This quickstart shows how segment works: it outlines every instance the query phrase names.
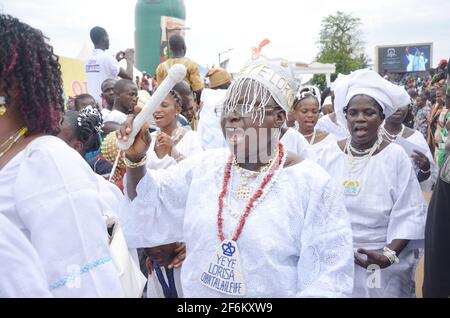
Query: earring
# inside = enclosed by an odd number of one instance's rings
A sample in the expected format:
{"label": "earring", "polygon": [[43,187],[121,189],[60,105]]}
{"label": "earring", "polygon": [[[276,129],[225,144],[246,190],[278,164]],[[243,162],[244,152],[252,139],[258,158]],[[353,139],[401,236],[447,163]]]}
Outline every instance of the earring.
{"label": "earring", "polygon": [[4,104],[6,104],[6,100],[4,96],[0,96],[0,116],[2,116],[6,113],[7,109],[6,105]]}

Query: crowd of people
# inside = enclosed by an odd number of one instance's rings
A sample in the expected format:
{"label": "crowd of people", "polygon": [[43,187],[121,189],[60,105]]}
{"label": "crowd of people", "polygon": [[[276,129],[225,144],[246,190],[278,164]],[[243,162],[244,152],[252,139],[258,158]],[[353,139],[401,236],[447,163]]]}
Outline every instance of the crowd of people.
{"label": "crowd of people", "polygon": [[[99,26],[89,32],[94,48],[85,65],[89,92],[65,103],[59,61],[42,32],[8,15],[0,14],[0,229],[0,297],[142,297],[146,298],[219,297],[416,297],[415,270],[420,259],[425,257],[424,297],[450,297],[450,281],[446,272],[450,265],[448,254],[442,252],[449,238],[448,210],[450,194],[450,142],[448,138],[450,97],[440,79],[426,89],[396,85],[371,70],[358,70],[346,75],[341,74],[326,91],[296,82],[286,61],[261,56],[250,59],[234,77],[222,68],[210,68],[206,87],[195,62],[186,57],[186,43],[179,34],[169,37],[171,58],[157,66],[154,86],[148,73],[140,79],[133,76],[134,49],[128,49],[110,57],[108,32]],[[136,118],[175,64],[183,64],[187,70],[185,79],[173,87],[141,128],[128,150],[121,150],[118,143],[128,141]],[[433,193],[429,206],[423,193]],[[126,70],[119,65],[120,59],[126,59]]]}

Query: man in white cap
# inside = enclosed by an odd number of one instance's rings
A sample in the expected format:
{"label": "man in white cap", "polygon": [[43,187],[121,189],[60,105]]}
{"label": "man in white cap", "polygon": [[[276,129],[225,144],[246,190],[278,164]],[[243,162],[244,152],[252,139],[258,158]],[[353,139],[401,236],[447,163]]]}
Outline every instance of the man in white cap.
{"label": "man in white cap", "polygon": [[350,134],[348,138],[328,146],[323,151],[319,162],[336,181],[345,197],[345,204],[351,219],[355,252],[354,257],[356,262],[353,297],[414,297],[414,284],[411,277],[415,262],[414,249],[423,242],[426,211],[422,193],[408,156],[398,144],[386,142],[381,135],[380,127],[384,119],[395,113],[398,105],[408,105],[410,98],[404,89],[389,82],[372,70],[358,70],[338,81],[335,87],[335,109],[338,120],[347,124]]}
{"label": "man in white cap", "polygon": [[[209,150],[198,156],[189,158],[165,170],[147,171],[145,167],[145,154],[150,143],[150,137],[144,125],[131,148],[126,151],[127,165],[126,194],[128,198],[124,205],[124,228],[143,244],[154,245],[183,240],[186,244],[187,255],[181,273],[182,288],[185,297],[213,297],[236,296],[255,297],[346,297],[351,293],[353,278],[353,260],[350,225],[341,194],[328,174],[314,162],[305,160],[287,151],[279,141],[280,130],[286,119],[286,113],[294,100],[295,82],[285,71],[285,66],[278,61],[256,60],[246,66],[229,88],[225,99],[221,124],[229,148]],[[129,120],[121,128],[119,138],[125,141],[133,120]]]}

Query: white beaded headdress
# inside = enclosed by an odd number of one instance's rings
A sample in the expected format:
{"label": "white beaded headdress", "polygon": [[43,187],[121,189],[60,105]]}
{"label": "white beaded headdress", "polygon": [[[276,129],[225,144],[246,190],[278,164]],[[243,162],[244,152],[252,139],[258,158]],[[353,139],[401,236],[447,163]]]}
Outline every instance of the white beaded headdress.
{"label": "white beaded headdress", "polygon": [[236,111],[236,105],[243,105],[242,112],[246,114],[251,113],[251,117],[254,122],[259,119],[259,125],[262,125],[265,115],[265,108],[268,104],[271,98],[288,113],[292,107],[297,86],[288,62],[280,59],[271,60],[261,56],[258,59],[249,61],[239,72],[236,79],[229,88],[224,103],[224,111],[229,112]]}

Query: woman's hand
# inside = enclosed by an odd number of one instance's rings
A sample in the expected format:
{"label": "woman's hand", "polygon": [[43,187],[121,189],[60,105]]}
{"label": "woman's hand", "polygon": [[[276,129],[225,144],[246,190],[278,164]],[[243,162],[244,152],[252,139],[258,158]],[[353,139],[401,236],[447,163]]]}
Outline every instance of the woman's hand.
{"label": "woman's hand", "polygon": [[174,143],[171,136],[163,132],[159,132],[156,138],[155,148],[155,152],[157,155],[159,159],[161,159],[165,156],[171,154]]}
{"label": "woman's hand", "polygon": [[[365,249],[359,248],[355,254],[354,255],[355,263],[360,266],[367,269],[368,266],[373,265],[377,265],[382,269],[390,266],[391,265],[390,261],[387,257],[380,253],[375,251],[370,251]],[[367,259],[357,254],[357,253],[367,255]]]}
{"label": "woman's hand", "polygon": [[427,171],[430,170],[430,164],[429,160],[426,156],[426,155],[419,151],[415,150],[414,149],[414,154],[411,155],[411,157],[418,168],[423,171]]}

